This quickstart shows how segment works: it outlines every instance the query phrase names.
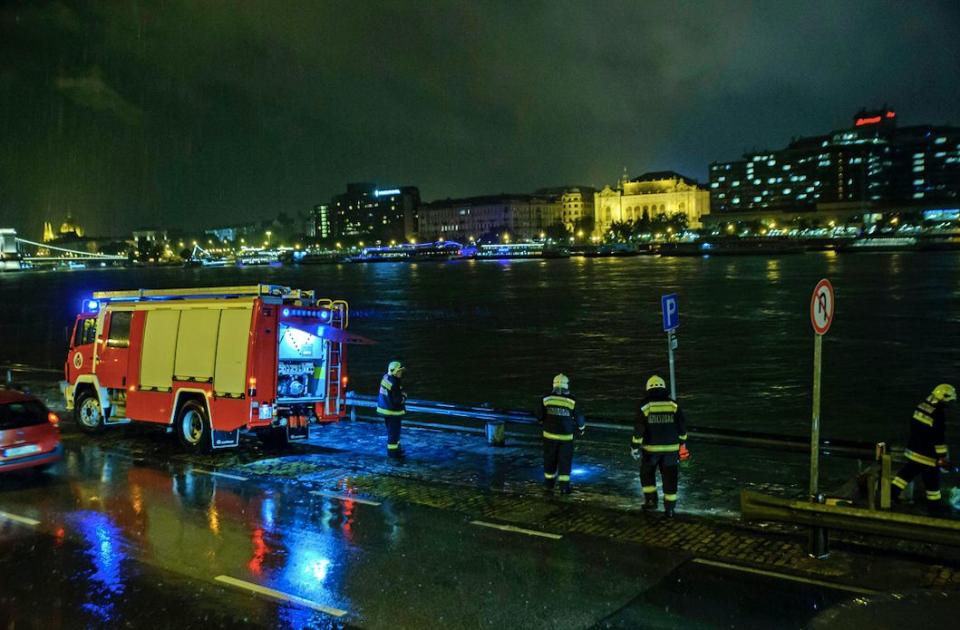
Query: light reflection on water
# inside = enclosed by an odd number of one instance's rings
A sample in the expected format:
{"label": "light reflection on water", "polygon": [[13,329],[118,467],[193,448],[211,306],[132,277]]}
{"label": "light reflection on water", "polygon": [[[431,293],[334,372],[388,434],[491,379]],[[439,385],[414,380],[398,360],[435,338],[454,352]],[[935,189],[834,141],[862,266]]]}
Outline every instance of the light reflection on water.
{"label": "light reflection on water", "polygon": [[758,257],[664,258],[649,257],[536,261],[456,261],[445,263],[356,265],[264,268],[108,270],[73,273],[7,274],[0,276],[0,302],[11,306],[0,313],[0,333],[6,341],[0,359],[56,367],[63,363],[61,330],[86,292],[106,289],[272,283],[317,289],[319,295],[347,298],[355,312],[350,327],[380,344],[350,349],[351,385],[372,394],[387,361],[399,356],[408,366],[407,389],[418,398],[529,409],[557,371],[567,373],[586,413],[607,420],[630,421],[641,384],[652,371],[666,371],[665,343],[660,325],[659,297],[667,292],[679,293],[681,318],[677,364],[679,390],[692,424],[803,434],[807,431],[812,347],[808,310],[810,293],[818,278],[829,276],[838,292],[838,316],[824,344],[823,432],[826,436],[882,440],[901,439],[909,409],[938,381],[960,381],[960,323],[949,314],[960,312],[960,255],[954,253],[840,254],[827,252],[769,258]]}

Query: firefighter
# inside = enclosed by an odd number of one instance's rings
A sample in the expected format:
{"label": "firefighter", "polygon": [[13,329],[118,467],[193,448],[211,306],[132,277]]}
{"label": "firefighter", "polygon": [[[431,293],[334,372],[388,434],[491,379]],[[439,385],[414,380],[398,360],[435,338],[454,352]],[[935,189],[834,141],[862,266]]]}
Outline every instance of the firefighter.
{"label": "firefighter", "polygon": [[950,468],[948,449],[945,438],[945,413],[947,404],[956,400],[957,396],[955,387],[948,384],[941,384],[936,386],[930,395],[917,405],[912,416],[908,444],[904,452],[907,462],[898,472],[892,482],[892,499],[897,499],[902,491],[918,474],[923,478],[928,511],[932,513],[939,513],[941,509],[940,468]]}
{"label": "firefighter", "polygon": [[685,451],[686,433],[685,419],[678,405],[667,394],[665,380],[657,375],[649,377],[646,386],[646,396],[639,404],[634,433],[631,440],[631,455],[636,460],[641,459],[640,478],[645,499],[643,510],[656,510],[658,506],[658,496],[656,482],[656,472],[659,468],[664,494],[664,511],[667,517],[674,517],[677,498],[679,465],[681,449]]}
{"label": "firefighter", "polygon": [[543,428],[544,484],[546,490],[551,493],[558,482],[560,492],[568,495],[571,491],[570,482],[573,454],[573,438],[576,430],[581,438],[586,430],[585,418],[576,412],[576,402],[569,390],[569,378],[563,374],[559,374],[554,377],[550,394],[542,398],[538,412],[538,418]]}
{"label": "firefighter", "polygon": [[378,398],[377,412],[384,418],[388,436],[387,441],[387,454],[391,457],[399,457],[403,454],[400,443],[400,438],[402,419],[405,414],[405,403],[407,396],[402,386],[401,381],[405,368],[399,360],[389,362],[387,372],[381,379]]}

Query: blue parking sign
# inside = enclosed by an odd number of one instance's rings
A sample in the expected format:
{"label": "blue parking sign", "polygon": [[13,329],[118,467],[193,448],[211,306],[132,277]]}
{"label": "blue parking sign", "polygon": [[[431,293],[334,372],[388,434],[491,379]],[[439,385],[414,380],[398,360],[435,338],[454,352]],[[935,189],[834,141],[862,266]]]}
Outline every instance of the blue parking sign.
{"label": "blue parking sign", "polygon": [[674,330],[679,327],[679,306],[677,294],[668,294],[661,297],[663,326],[664,331],[669,331]]}

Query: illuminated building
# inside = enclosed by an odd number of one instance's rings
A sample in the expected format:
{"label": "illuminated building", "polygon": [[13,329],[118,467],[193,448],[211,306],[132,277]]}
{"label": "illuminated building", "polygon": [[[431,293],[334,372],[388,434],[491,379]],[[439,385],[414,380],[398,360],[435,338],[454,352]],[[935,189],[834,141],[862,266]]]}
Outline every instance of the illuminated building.
{"label": "illuminated building", "polygon": [[938,207],[945,203],[955,206],[960,196],[960,127],[922,125],[899,127],[895,110],[885,108],[877,111],[860,110],[854,117],[852,127],[817,136],[796,138],[784,149],[773,151],[756,151],[745,154],[741,160],[710,164],[711,206],[718,221],[722,214],[771,211],[826,212],[838,215],[901,209],[909,207]]}
{"label": "illuminated building", "polygon": [[321,239],[326,239],[331,237],[332,233],[330,215],[330,204],[319,204],[314,206],[311,214],[314,226],[314,236]]}
{"label": "illuminated building", "polygon": [[533,194],[506,194],[434,201],[421,207],[419,221],[420,225],[419,234],[421,239],[450,239],[467,241],[471,238],[479,239],[486,236],[491,240],[505,236],[516,241],[541,238],[549,233],[557,236],[557,226],[561,225],[570,234],[585,219],[593,217],[593,189],[586,187],[562,187],[549,189],[542,189]]}
{"label": "illuminated building", "polygon": [[710,193],[694,180],[672,171],[647,172],[630,180],[625,173],[616,187],[606,186],[596,195],[596,229],[599,234],[605,233],[614,222],[638,221],[644,218],[653,219],[661,215],[673,217],[679,214],[687,216],[688,227],[699,228],[703,217],[710,213]]}
{"label": "illuminated building", "polygon": [[81,238],[84,234],[84,230],[80,225],[75,223],[70,213],[69,213],[57,232],[54,232],[53,227],[51,222],[44,222],[43,227],[43,235],[42,242],[47,243],[52,242],[58,239],[67,238]]}
{"label": "illuminated building", "polygon": [[[373,183],[349,183],[345,193],[335,196],[331,201],[326,213],[329,236],[333,238],[360,237],[370,240],[390,240],[405,241],[414,238],[417,231],[417,215],[420,204],[420,196],[418,188],[410,186],[396,188],[380,187]],[[322,223],[323,204],[315,208],[315,217],[321,213],[321,224],[317,225],[318,235],[324,230]]]}

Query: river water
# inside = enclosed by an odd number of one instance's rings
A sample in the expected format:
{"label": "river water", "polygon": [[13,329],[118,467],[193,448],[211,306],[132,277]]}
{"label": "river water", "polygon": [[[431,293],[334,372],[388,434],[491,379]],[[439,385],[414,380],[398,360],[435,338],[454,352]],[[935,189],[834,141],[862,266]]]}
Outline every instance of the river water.
{"label": "river water", "polygon": [[58,368],[64,360],[64,333],[84,296],[95,290],[276,283],[317,290],[319,296],[347,299],[352,307],[350,329],[380,343],[350,348],[351,389],[372,394],[388,360],[398,357],[409,366],[405,378],[411,397],[462,403],[491,403],[497,407],[531,409],[559,371],[565,372],[589,419],[630,422],[647,376],[667,371],[666,339],[661,327],[660,295],[679,293],[681,311],[677,371],[680,400],[692,424],[805,435],[809,431],[813,344],[809,315],[810,292],[821,277],[830,277],[837,291],[837,315],[824,343],[822,432],[825,437],[904,442],[911,407],[938,382],[960,383],[960,255],[954,253],[837,254],[831,252],[777,257],[627,258],[340,265],[293,267],[111,269],[0,274],[0,365],[14,363]]}

